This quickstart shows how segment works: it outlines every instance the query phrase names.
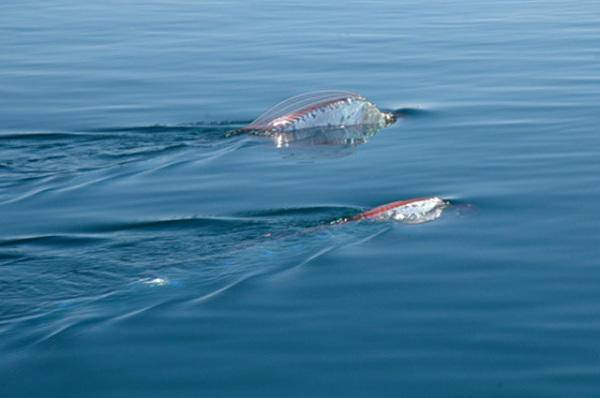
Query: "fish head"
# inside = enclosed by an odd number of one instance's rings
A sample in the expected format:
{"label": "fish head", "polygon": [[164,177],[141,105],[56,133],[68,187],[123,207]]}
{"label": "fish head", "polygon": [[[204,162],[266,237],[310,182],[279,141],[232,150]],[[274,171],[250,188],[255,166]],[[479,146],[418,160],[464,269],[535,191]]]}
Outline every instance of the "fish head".
{"label": "fish head", "polygon": [[385,127],[387,127],[393,124],[397,121],[397,117],[394,113],[390,112],[383,112],[384,119],[385,123]]}
{"label": "fish head", "polygon": [[417,199],[413,201],[408,201],[408,203],[392,208],[389,215],[391,219],[407,224],[418,224],[430,222],[440,218],[444,210],[445,209],[450,206],[450,202],[437,197],[430,197],[432,198]]}

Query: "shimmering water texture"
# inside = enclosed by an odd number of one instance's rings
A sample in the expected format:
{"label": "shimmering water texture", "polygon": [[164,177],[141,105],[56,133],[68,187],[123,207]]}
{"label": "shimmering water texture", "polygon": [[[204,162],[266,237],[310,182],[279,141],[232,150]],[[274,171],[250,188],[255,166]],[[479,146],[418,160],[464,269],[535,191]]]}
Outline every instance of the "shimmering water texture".
{"label": "shimmering water texture", "polygon": [[138,1],[0,1],[0,397],[393,397],[596,398],[600,389],[600,306],[599,228],[600,112],[600,3],[596,1],[354,1],[220,0]]}

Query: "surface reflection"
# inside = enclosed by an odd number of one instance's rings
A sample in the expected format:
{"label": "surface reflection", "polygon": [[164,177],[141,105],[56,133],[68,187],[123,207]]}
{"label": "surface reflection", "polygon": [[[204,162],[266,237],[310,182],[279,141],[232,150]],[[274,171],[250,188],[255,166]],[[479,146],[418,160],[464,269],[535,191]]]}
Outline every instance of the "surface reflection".
{"label": "surface reflection", "polygon": [[273,142],[275,147],[280,150],[287,156],[298,156],[311,158],[348,156],[354,152],[358,146],[365,144],[383,128],[377,125],[362,125],[358,126],[337,127],[333,128],[329,127],[323,127],[304,129],[288,132],[282,132],[276,133],[269,137]]}

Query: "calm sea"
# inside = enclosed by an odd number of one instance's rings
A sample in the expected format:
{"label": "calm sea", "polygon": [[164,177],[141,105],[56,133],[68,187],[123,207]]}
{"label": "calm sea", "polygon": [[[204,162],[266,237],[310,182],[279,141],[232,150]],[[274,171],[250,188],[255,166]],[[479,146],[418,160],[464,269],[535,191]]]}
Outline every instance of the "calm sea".
{"label": "calm sea", "polygon": [[[34,397],[597,397],[600,393],[600,6],[597,1],[233,1],[3,1],[0,5],[0,397]],[[359,145],[303,145],[279,149],[271,140],[241,136],[225,138],[224,132],[243,125],[280,100],[299,93],[324,89],[345,89],[360,92],[384,109],[411,108],[409,116]],[[437,195],[460,204],[435,222],[419,225],[363,222],[329,227],[328,222],[390,201]]]}

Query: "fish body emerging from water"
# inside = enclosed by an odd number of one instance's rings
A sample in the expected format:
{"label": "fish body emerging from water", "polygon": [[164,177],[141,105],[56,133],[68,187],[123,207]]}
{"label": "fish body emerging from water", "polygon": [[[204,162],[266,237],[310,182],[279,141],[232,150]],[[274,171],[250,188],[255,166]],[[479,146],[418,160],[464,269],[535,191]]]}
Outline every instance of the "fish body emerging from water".
{"label": "fish body emerging from water", "polygon": [[408,224],[417,224],[432,221],[440,217],[444,209],[449,206],[449,202],[437,197],[429,198],[417,198],[389,203],[372,209],[354,216],[351,220],[356,221],[370,219],[379,221],[392,220],[402,222]]}
{"label": "fish body emerging from water", "polygon": [[375,104],[359,94],[345,91],[322,91],[303,94],[287,99],[272,107],[247,126],[227,133],[228,136],[244,133],[274,137],[278,135],[293,133],[309,129],[326,129],[363,128],[370,131],[376,131],[392,124],[396,121],[396,115],[391,112],[384,112],[378,109]]}
{"label": "fish body emerging from water", "polygon": [[351,222],[367,220],[378,221],[395,221],[407,224],[419,224],[429,222],[438,219],[446,208],[450,206],[450,202],[437,197],[431,197],[429,198],[417,198],[392,202],[387,204],[376,207],[358,214],[352,217],[344,218],[332,222],[332,224],[343,224]]}

